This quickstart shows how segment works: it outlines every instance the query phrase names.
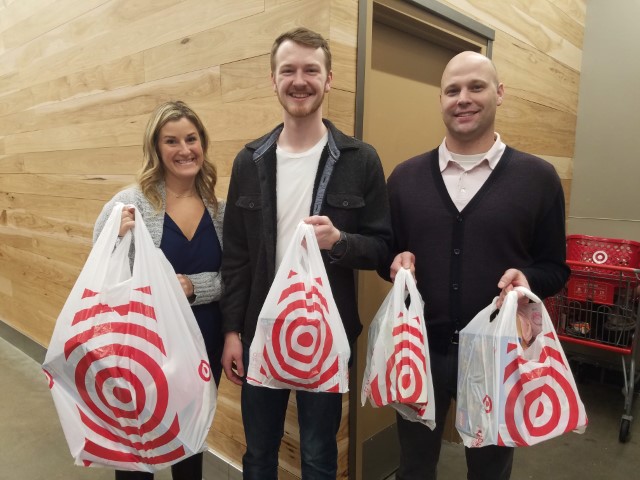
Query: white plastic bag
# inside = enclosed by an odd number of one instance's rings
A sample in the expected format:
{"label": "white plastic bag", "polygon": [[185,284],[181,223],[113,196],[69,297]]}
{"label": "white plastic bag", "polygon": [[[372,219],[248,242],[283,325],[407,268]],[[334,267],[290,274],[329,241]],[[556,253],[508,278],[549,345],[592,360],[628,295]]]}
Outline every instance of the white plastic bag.
{"label": "white plastic bag", "polygon": [[[495,315],[497,298],[477,315],[460,333],[456,427],[466,447],[481,447],[486,445],[517,446],[532,445],[570,431],[583,433],[588,422],[584,406],[581,400],[570,368],[548,313],[540,299],[527,289],[518,286],[514,291],[508,293],[499,312]],[[538,328],[527,332],[528,341],[523,340],[519,326],[521,315],[529,316],[529,322]],[[535,302],[518,308],[518,290]]]}
{"label": "white plastic bag", "polygon": [[162,251],[155,247],[140,215],[136,215],[135,236],[135,261],[131,272],[128,255],[132,235],[128,232],[115,249],[123,206],[120,202],[114,208],[92,250],[57,320],[43,366],[71,453],[77,465],[106,466],[123,470],[156,471],[205,449],[205,440],[213,417],[217,394],[201,333],[174,271]]}
{"label": "white plastic bag", "polygon": [[319,392],[348,392],[348,363],[350,355],[349,343],[336,305],[332,295],[326,272],[312,225],[300,223],[285,253],[259,316],[255,335],[251,344],[247,381],[253,385]]}
{"label": "white plastic bag", "polygon": [[[396,275],[393,287],[383,302],[369,328],[368,337],[367,362],[364,374],[361,396],[363,406],[369,398],[371,406],[378,407],[390,405],[400,413],[405,419],[423,423],[431,429],[435,429],[435,408],[426,325],[424,319],[424,305],[411,273],[405,269],[400,269]],[[406,305],[405,301],[408,292],[411,304]]]}

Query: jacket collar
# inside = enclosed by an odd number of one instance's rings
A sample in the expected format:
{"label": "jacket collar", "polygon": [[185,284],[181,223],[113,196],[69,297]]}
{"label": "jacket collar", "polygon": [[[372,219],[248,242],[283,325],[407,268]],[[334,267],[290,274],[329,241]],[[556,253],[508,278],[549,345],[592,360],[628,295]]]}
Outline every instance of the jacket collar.
{"label": "jacket collar", "polygon": [[[328,119],[322,119],[328,130],[328,143],[329,155],[337,161],[342,151],[359,148],[357,140],[352,137],[346,135],[339,130]],[[269,133],[258,139],[246,144],[246,148],[253,151],[252,157],[255,162],[266,153],[276,142],[285,124],[281,124]]]}

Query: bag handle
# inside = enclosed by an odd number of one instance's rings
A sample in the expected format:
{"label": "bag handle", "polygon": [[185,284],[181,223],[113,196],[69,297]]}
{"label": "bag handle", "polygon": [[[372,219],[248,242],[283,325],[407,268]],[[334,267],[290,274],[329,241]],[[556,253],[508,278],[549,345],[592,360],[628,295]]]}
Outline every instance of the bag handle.
{"label": "bag handle", "polygon": [[[503,304],[512,299],[515,302],[517,302],[517,293],[521,293],[535,303],[542,303],[542,300],[530,290],[528,288],[521,286],[515,286],[512,291],[508,292]],[[491,323],[496,318],[500,311],[500,308],[496,308],[490,315],[489,320]],[[495,303],[498,298],[499,297],[495,297],[493,304],[495,307]],[[515,294],[516,298],[513,298]]]}
{"label": "bag handle", "polygon": [[403,302],[406,297],[406,292],[408,292],[412,303],[421,298],[414,278],[409,269],[401,268],[396,272],[396,276],[394,280],[393,288],[397,295],[402,295]]}
{"label": "bag handle", "polygon": [[522,293],[523,295],[531,300],[536,303],[542,303],[542,300],[535,294],[532,291],[525,287],[521,286],[515,286],[513,290],[517,292]]}

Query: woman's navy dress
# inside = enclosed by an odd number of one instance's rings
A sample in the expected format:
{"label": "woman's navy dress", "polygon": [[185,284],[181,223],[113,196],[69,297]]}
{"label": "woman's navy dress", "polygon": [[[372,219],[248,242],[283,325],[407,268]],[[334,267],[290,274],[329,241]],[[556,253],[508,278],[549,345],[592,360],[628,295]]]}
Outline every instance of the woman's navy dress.
{"label": "woman's navy dress", "polygon": [[[170,216],[165,213],[163,235],[159,246],[177,273],[186,275],[206,272],[216,272],[220,271],[222,251],[212,220],[206,208],[192,239],[188,240],[180,229]],[[192,309],[203,336],[211,368],[216,384],[219,384],[222,368],[220,363],[223,345],[223,337],[221,331],[222,318],[218,300],[210,303],[192,306]]]}

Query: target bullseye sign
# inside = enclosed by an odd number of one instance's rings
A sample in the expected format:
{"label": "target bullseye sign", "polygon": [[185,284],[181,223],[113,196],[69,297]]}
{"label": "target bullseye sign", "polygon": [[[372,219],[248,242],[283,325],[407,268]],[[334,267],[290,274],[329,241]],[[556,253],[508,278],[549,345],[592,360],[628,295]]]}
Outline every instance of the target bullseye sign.
{"label": "target bullseye sign", "polygon": [[[578,428],[580,424],[580,402],[569,379],[571,374],[563,359],[562,353],[554,347],[555,337],[548,333],[546,345],[541,349],[539,357],[529,362],[517,357],[507,364],[504,375],[504,384],[506,399],[503,412],[505,429],[500,429],[499,445],[520,446],[527,446]],[[507,349],[516,352],[515,345],[510,345]],[[550,382],[551,377],[554,381]]]}
{"label": "target bullseye sign", "polygon": [[249,361],[246,378],[249,384],[264,387],[322,392],[348,392],[348,363],[351,351],[344,326],[332,294],[323,259],[315,235],[313,226],[300,221],[286,251],[258,316],[256,329],[249,351]]}

